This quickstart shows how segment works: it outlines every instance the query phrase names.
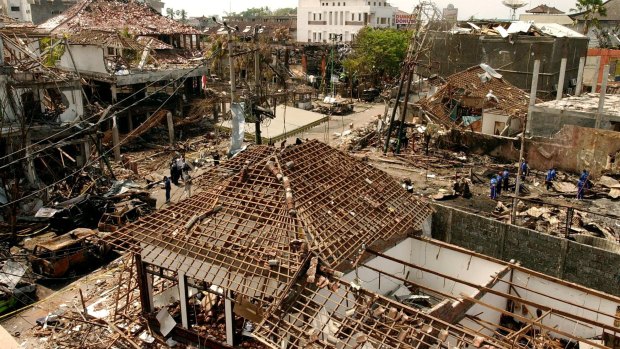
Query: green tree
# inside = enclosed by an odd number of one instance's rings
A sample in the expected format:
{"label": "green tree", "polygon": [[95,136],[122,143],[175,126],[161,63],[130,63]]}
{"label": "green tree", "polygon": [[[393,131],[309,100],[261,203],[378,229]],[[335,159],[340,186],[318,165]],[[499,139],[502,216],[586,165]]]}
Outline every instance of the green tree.
{"label": "green tree", "polygon": [[571,9],[571,11],[575,11],[583,13],[584,25],[583,34],[586,35],[589,31],[591,23],[598,27],[599,25],[598,17],[605,17],[607,14],[607,10],[604,4],[603,0],[577,0],[576,7],[575,9]]}
{"label": "green tree", "polygon": [[297,8],[280,8],[275,10],[271,13],[274,15],[279,16],[296,15],[297,13]]}
{"label": "green tree", "polygon": [[358,32],[356,41],[353,46],[355,51],[343,62],[346,71],[359,75],[367,75],[372,73],[376,79],[388,76],[394,76],[398,74],[400,66],[406,55],[411,32],[391,28],[383,29],[366,27]]}
{"label": "green tree", "polygon": [[270,15],[272,14],[271,10],[266,6],[264,7],[258,7],[260,8],[253,7],[241,12],[239,15],[243,17],[254,17]]}
{"label": "green tree", "polygon": [[166,12],[167,16],[171,19],[174,19],[175,11],[171,8],[166,8]]}
{"label": "green tree", "polygon": [[175,13],[181,23],[186,23],[187,21],[187,12],[183,9],[179,10],[176,10]]}

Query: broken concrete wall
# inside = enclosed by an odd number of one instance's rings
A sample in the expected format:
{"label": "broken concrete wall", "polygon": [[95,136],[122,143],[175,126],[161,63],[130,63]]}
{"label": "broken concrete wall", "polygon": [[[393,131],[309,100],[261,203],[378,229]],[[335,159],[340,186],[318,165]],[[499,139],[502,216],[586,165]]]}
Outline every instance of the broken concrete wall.
{"label": "broken concrete wall", "polygon": [[[543,137],[551,137],[562,129],[566,125],[577,126],[587,128],[594,128],[596,123],[596,114],[573,111],[567,111],[542,107],[532,107],[531,130],[532,136]],[[612,118],[605,114],[602,118],[601,127],[599,128],[609,130],[613,129],[614,125],[610,120],[614,123],[618,121],[616,117]]]}
{"label": "broken concrete wall", "polygon": [[81,72],[108,74],[104,57],[104,48],[91,45],[69,45],[71,50],[65,50],[58,65],[60,67],[71,71],[78,70]]}
{"label": "broken concrete wall", "polygon": [[[530,167],[540,170],[545,170],[552,166],[556,166],[559,170],[574,173],[579,173],[584,169],[589,169],[592,176],[597,179],[608,166],[608,158],[610,154],[617,154],[620,150],[620,132],[587,128],[570,125],[564,125],[560,132],[556,134],[551,138],[535,137],[526,140],[525,158],[528,160]],[[486,154],[504,161],[517,162],[519,158],[520,140],[504,137],[496,137],[468,131],[453,130],[438,144],[459,144],[476,154]],[[620,169],[617,162],[610,164],[608,171],[616,174]]]}
{"label": "broken concrete wall", "polygon": [[463,34],[451,34],[447,32],[432,32],[432,52],[431,57],[439,63],[439,75],[448,76],[484,62],[495,68],[509,82],[522,89],[529,90],[531,85],[533,65],[535,60],[541,60],[540,75],[538,85],[540,95],[549,95],[555,92],[559,77],[559,69],[562,57],[568,59],[564,86],[566,90],[572,87],[571,80],[577,78],[580,57],[587,57],[588,38],[559,38],[549,37],[517,36],[512,40],[498,36]]}
{"label": "broken concrete wall", "polygon": [[503,223],[487,218],[449,207],[435,204],[433,218],[433,238],[446,242],[506,261],[513,259],[520,262],[524,267],[571,282],[615,295],[620,297],[620,271],[615,266],[620,265],[620,254],[541,233],[528,229]]}

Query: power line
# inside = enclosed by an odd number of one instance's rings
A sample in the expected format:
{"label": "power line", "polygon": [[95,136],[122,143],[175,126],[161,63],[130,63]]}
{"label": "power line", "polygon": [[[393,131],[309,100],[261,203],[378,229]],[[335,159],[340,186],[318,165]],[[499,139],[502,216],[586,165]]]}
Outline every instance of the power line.
{"label": "power line", "polygon": [[[30,154],[14,160],[6,164],[0,166],[0,170],[11,165],[27,159],[46,150],[53,148],[60,143],[76,136],[76,134],[71,134],[61,139],[31,153]],[[84,132],[98,126],[104,122],[114,118],[115,114],[121,113],[150,98],[148,96],[139,100],[124,108],[114,112],[102,119],[83,128],[82,127],[80,132]],[[42,143],[47,140],[53,139],[56,136],[68,131],[73,127],[77,127],[81,124],[74,124],[68,128],[61,130],[56,133],[26,147],[19,151],[15,151],[0,158],[0,161],[6,158]],[[109,107],[110,110],[115,107],[131,98],[137,94],[160,81],[167,79],[163,78],[148,85],[119,102]],[[184,75],[186,81],[188,75],[213,58],[213,56],[220,50],[216,50],[209,58],[206,58],[204,62],[198,65]],[[156,91],[156,93],[164,90],[176,81],[175,79]],[[170,99],[169,97],[166,102]]]}
{"label": "power line", "polygon": [[[15,203],[22,201],[46,190],[62,182],[68,178],[77,174],[103,157],[113,151],[116,147],[120,147],[122,142],[118,142],[120,143],[114,146],[113,146],[108,150],[97,157],[87,162],[80,168],[61,179],[45,187],[39,189],[31,193],[16,200],[14,200],[2,205],[0,205],[0,209],[7,207]],[[183,83],[178,86],[175,90],[156,110],[149,118],[143,122],[147,122],[151,118],[156,115],[157,112],[161,110],[164,106],[176,93],[187,79],[188,75],[203,65],[209,60],[205,59],[204,61],[189,71],[184,75]],[[136,128],[128,134],[131,135],[138,130]]]}

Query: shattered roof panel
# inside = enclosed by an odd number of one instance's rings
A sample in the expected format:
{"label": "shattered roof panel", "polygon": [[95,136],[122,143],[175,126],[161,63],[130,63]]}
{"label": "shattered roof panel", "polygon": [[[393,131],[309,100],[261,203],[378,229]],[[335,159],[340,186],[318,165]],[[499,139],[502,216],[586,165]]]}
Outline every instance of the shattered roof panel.
{"label": "shattered roof panel", "polygon": [[93,45],[105,47],[113,47],[136,50],[141,50],[145,47],[131,38],[122,36],[119,32],[115,32],[91,30],[83,30],[68,37],[69,44],[82,45]]}
{"label": "shattered roof panel", "polygon": [[77,32],[86,29],[109,31],[122,31],[126,30],[133,35],[166,34],[200,34],[200,32],[189,26],[163,16],[149,6],[136,0],[119,1],[115,0],[84,0],[76,4],[61,14],[39,25],[38,28],[46,30],[58,35]]}
{"label": "shattered roof panel", "polygon": [[[272,348],[304,349],[309,348],[345,348],[349,349],[410,348],[430,347],[434,343],[443,343],[437,347],[450,347],[448,340],[461,343],[458,347],[481,347],[480,343],[475,343],[477,336],[465,329],[454,326],[425,314],[417,310],[363,289],[356,291],[351,288],[349,284],[340,280],[335,280],[331,283],[337,285],[337,290],[330,290],[331,285],[322,289],[312,284],[301,284],[301,290],[296,291],[296,298],[278,308],[260,324],[254,334],[255,338]],[[502,346],[491,338],[481,338],[491,345]]]}
{"label": "shattered roof panel", "polygon": [[412,198],[391,178],[385,173],[344,153],[337,151],[325,144],[314,141],[296,147],[292,147],[282,154],[282,163],[294,162],[293,168],[284,168],[284,175],[290,177],[296,201],[298,214],[311,235],[310,247],[319,251],[323,261],[335,267],[347,261],[360,247],[362,243],[369,245],[379,240],[387,240],[396,235],[418,228],[431,212],[427,205]]}

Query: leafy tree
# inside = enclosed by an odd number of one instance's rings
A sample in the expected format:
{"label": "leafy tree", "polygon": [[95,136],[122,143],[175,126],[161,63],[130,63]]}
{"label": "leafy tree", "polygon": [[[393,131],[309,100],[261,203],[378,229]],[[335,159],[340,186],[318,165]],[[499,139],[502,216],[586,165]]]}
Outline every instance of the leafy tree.
{"label": "leafy tree", "polygon": [[254,17],[270,15],[272,14],[271,10],[266,6],[264,7],[258,7],[260,8],[253,7],[241,12],[239,15],[243,17]]}
{"label": "leafy tree", "polygon": [[179,10],[176,10],[175,13],[181,23],[186,23],[187,21],[187,12],[183,9]]}
{"label": "leafy tree", "polygon": [[274,15],[279,16],[296,15],[297,13],[297,8],[280,8],[275,10],[271,13]]}
{"label": "leafy tree", "polygon": [[171,8],[166,8],[166,13],[169,18],[174,19],[175,11]]}
{"label": "leafy tree", "polygon": [[604,4],[603,0],[577,0],[577,3],[575,4],[576,8],[570,10],[572,11],[583,12],[584,24],[583,34],[586,35],[589,31],[591,23],[598,27],[599,23],[598,18],[601,17],[605,17],[607,14],[607,10]]}
{"label": "leafy tree", "polygon": [[346,70],[354,74],[365,75],[373,73],[375,78],[383,78],[389,76],[395,76],[399,72],[400,66],[406,55],[411,32],[389,28],[386,29],[365,27],[358,32],[357,38],[354,44],[354,51],[343,63]]}

